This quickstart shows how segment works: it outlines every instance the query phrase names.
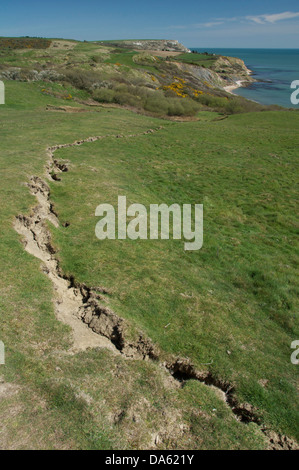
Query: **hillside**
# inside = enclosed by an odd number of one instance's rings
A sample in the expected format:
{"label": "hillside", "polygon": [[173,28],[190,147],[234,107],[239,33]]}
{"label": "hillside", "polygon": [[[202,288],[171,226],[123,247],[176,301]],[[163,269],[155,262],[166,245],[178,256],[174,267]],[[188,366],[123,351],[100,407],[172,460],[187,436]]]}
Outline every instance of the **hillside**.
{"label": "hillside", "polygon": [[[92,99],[94,103],[113,103],[117,105],[126,106],[132,110],[145,112],[151,115],[166,116],[181,116],[192,117],[200,110],[215,110],[229,114],[252,110],[268,109],[262,106],[226,92],[226,87],[241,81],[249,83],[253,80],[244,63],[239,59],[227,58],[204,54],[190,53],[184,46],[172,41],[137,41],[77,43],[73,41],[53,40],[41,40],[41,49],[37,49],[37,38],[31,44],[30,39],[26,38],[22,49],[18,49],[20,41],[11,39],[3,42],[3,47],[0,51],[0,79],[36,82],[46,82],[44,93],[55,96],[64,95],[66,100],[85,98]],[[149,49],[152,47],[160,48],[155,51]]]}
{"label": "hillside", "polygon": [[[170,449],[299,449],[298,366],[291,363],[291,343],[299,338],[297,281],[298,263],[297,219],[298,112],[261,106],[225,92],[225,87],[249,75],[244,64],[237,59],[187,53],[170,56],[101,42],[91,43],[61,40],[42,41],[41,47],[19,47],[19,41],[2,44],[0,51],[0,71],[6,93],[5,105],[0,105],[1,231],[0,279],[1,335],[5,348],[5,366],[0,365],[0,449]],[[120,195],[127,197],[127,204],[204,204],[204,244],[199,251],[184,251],[183,240],[144,239],[100,240],[95,235],[97,205],[104,203],[116,206]]]}
{"label": "hillside", "polygon": [[134,50],[147,50],[159,52],[189,53],[191,51],[176,40],[134,40],[128,41],[124,40],[122,41],[106,41],[101,43],[107,46],[108,45],[119,47],[126,48]]}

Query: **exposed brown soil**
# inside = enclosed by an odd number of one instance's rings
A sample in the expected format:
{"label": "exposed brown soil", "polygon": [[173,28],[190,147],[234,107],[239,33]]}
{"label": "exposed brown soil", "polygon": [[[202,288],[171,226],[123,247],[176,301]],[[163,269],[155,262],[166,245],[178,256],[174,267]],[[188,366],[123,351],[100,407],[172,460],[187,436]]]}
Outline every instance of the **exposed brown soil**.
{"label": "exposed brown soil", "polygon": [[74,48],[76,44],[76,42],[69,41],[65,40],[55,40],[51,42],[50,49],[54,49],[52,48],[58,49],[69,50]]}
{"label": "exposed brown soil", "polygon": [[91,112],[91,110],[82,108],[78,108],[70,106],[61,106],[47,105],[46,110],[49,111],[59,111],[69,113],[78,113]]}
{"label": "exposed brown soil", "polygon": [[0,379],[0,400],[7,398],[9,398],[19,392],[19,386],[17,386],[17,385],[5,382],[3,378],[1,376]]}

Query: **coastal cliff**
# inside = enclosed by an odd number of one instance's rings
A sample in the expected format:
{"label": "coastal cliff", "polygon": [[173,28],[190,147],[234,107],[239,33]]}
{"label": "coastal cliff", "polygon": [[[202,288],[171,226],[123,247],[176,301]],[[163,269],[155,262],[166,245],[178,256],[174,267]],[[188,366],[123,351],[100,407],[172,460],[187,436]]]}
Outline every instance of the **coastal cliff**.
{"label": "coastal cliff", "polygon": [[218,56],[213,65],[209,68],[203,66],[179,62],[175,63],[182,74],[183,73],[194,77],[194,79],[200,83],[203,88],[211,88],[221,89],[229,92],[234,89],[239,87],[248,85],[254,81],[254,79],[251,75],[251,71],[247,68],[243,60],[231,57]]}
{"label": "coastal cliff", "polygon": [[[153,53],[158,56],[163,53],[167,61],[175,57],[179,69],[194,75],[195,78],[205,82],[214,87],[219,87],[225,90],[229,88],[238,88],[242,82],[243,86],[249,84],[254,81],[251,75],[252,72],[247,68],[243,60],[238,58],[205,54],[205,55],[211,59],[211,64],[201,64],[192,63],[197,54],[191,54],[192,51],[176,40],[127,40],[125,41],[119,41],[105,42],[105,45],[119,47],[138,52],[143,51],[153,56],[152,59],[154,61]],[[180,63],[180,54],[185,54],[190,52],[189,61],[184,60]]]}
{"label": "coastal cliff", "polygon": [[126,40],[124,41],[113,41],[105,42],[105,45],[109,45],[135,50],[142,50],[161,51],[174,52],[187,53],[191,51],[176,40]]}
{"label": "coastal cliff", "polygon": [[252,71],[248,69],[243,60],[233,57],[219,56],[215,63],[210,69],[215,72],[224,80],[230,85],[237,84],[242,81],[242,85],[249,84],[255,81],[251,75]]}
{"label": "coastal cliff", "polygon": [[72,42],[64,40],[49,40],[50,46],[46,49],[36,49],[29,52],[18,49],[20,43],[16,43],[16,51],[9,49],[7,53],[10,60],[0,62],[0,80],[32,82],[40,82],[41,93],[71,101],[76,100],[82,101],[82,89],[86,98],[84,102],[99,106],[121,106],[142,112],[165,116],[194,116],[199,109],[209,109],[224,112],[240,112],[246,104],[246,110],[250,104],[243,99],[229,96],[233,89],[249,84],[254,80],[249,69],[241,59],[194,51],[190,50],[175,40],[136,40],[114,41]]}

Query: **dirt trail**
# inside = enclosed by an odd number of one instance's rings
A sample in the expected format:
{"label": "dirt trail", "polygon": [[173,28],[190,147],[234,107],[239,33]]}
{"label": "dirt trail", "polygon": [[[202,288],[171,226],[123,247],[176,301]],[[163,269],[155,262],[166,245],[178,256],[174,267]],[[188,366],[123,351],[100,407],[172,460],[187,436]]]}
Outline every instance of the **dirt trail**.
{"label": "dirt trail", "polygon": [[[51,237],[47,222],[59,228],[59,221],[50,200],[50,189],[46,182],[39,177],[33,176],[28,184],[30,191],[36,198],[38,203],[32,210],[29,216],[20,215],[16,217],[14,228],[21,235],[26,251],[42,261],[42,271],[51,279],[54,289],[54,303],[57,319],[70,326],[73,333],[73,345],[70,352],[73,353],[90,348],[106,348],[115,354],[120,354],[129,359],[153,360],[170,374],[174,384],[183,387],[188,380],[196,380],[214,389],[215,393],[222,399],[231,410],[237,420],[246,423],[255,422],[268,439],[270,449],[298,449],[297,443],[285,436],[279,435],[265,428],[257,411],[249,404],[240,404],[236,398],[234,386],[215,377],[208,371],[198,371],[188,359],[175,358],[170,362],[160,362],[158,349],[142,333],[133,341],[128,339],[126,334],[127,322],[109,309],[104,303],[101,289],[91,288],[83,284],[76,282],[72,276],[68,277],[64,275],[57,259],[55,250],[51,242]],[[132,138],[153,133],[159,131],[161,127],[137,134],[124,135],[111,135],[91,137],[68,144],[57,145],[47,148],[47,154],[49,158],[46,168],[46,176],[48,180],[60,181],[59,173],[68,171],[67,162],[58,162],[54,157],[55,151],[59,149],[79,146],[88,142],[92,142],[109,137],[120,138]]]}

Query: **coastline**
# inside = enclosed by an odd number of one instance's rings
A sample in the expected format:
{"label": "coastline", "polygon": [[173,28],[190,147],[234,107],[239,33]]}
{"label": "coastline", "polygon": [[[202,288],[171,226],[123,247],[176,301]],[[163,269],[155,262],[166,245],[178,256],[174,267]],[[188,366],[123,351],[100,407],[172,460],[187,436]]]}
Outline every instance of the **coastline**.
{"label": "coastline", "polygon": [[246,73],[249,79],[243,78],[239,80],[236,80],[233,84],[223,87],[223,90],[230,94],[235,95],[233,92],[233,90],[235,90],[239,88],[248,86],[251,83],[255,81],[255,80],[252,76],[252,75],[254,72],[247,67],[243,60],[240,59],[244,65]]}
{"label": "coastline", "polygon": [[234,95],[233,90],[237,89],[243,86],[243,83],[247,83],[247,81],[245,80],[238,80],[235,84],[223,87],[223,88],[226,92],[231,94]]}
{"label": "coastline", "polygon": [[[234,95],[233,90],[243,87],[245,87],[250,83],[255,81],[252,77],[251,80],[241,79],[243,80],[237,80],[234,84],[226,86],[223,89],[227,92]],[[253,71],[251,70],[245,65],[247,70],[247,73],[250,78],[253,73]],[[244,85],[245,84],[247,85]]]}
{"label": "coastline", "polygon": [[[247,80],[239,80],[233,85],[227,86],[223,88],[226,92],[231,94],[232,95],[237,96],[241,96],[234,93],[233,94],[233,90],[235,90],[239,88],[247,88],[245,87],[249,84]],[[249,101],[251,101],[255,103],[262,104],[261,102],[251,99],[247,98],[245,98]],[[244,82],[247,85],[243,85]]]}

